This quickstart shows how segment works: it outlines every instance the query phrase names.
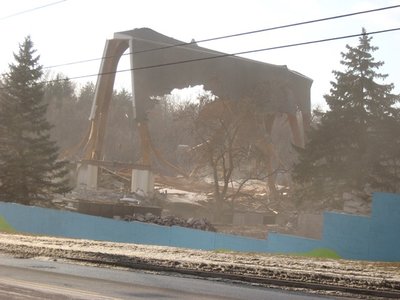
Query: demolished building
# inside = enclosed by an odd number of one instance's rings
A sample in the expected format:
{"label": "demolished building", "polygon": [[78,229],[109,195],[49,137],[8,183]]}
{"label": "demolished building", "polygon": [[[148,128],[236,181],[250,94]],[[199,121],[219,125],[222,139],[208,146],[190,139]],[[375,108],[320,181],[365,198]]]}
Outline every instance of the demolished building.
{"label": "demolished building", "polygon": [[[151,193],[153,185],[150,154],[153,150],[148,128],[147,112],[151,107],[150,98],[168,94],[174,89],[203,84],[205,90],[210,90],[220,98],[232,101],[241,101],[245,99],[251,99],[256,102],[262,112],[270,117],[279,114],[285,114],[290,126],[293,144],[304,146],[304,132],[309,124],[311,114],[310,91],[312,79],[285,67],[252,60],[200,47],[195,42],[187,43],[166,36],[148,28],[140,28],[133,30],[115,33],[113,38],[106,41],[90,117],[91,126],[84,151],[84,155],[78,170],[78,183],[96,189],[98,167],[102,165],[102,154],[108,114],[118,63],[122,55],[129,49],[131,71],[134,116],[140,133],[142,157],[140,163],[132,166],[132,174],[131,191],[140,189],[146,193]],[[271,134],[273,123],[270,118],[263,123],[267,134]]]}

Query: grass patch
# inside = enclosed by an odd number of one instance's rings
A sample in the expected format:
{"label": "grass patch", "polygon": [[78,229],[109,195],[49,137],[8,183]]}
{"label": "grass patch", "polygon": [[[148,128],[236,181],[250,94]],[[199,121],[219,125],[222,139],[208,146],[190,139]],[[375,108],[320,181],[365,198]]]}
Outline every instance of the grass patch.
{"label": "grass patch", "polygon": [[325,258],[334,259],[339,259],[342,257],[333,250],[326,248],[317,248],[308,252],[302,253],[297,254],[299,255],[309,257]]}
{"label": "grass patch", "polygon": [[0,217],[0,231],[10,233],[15,233],[16,231],[1,215]]}

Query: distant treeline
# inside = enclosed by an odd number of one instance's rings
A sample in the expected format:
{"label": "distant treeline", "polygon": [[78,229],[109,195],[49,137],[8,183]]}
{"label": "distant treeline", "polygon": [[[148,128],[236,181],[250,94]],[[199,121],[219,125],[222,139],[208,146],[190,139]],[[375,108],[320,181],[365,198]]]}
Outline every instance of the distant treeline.
{"label": "distant treeline", "polygon": [[[94,97],[95,87],[93,83],[88,83],[77,89],[76,84],[67,79],[64,80],[59,74],[55,80],[48,83],[45,88],[45,99],[48,104],[47,116],[50,123],[54,126],[51,131],[52,138],[58,143],[61,153],[72,150],[75,146],[84,141],[89,129],[90,123],[89,119],[92,103]],[[129,162],[135,160],[134,129],[131,96],[126,90],[120,90],[113,93],[112,104],[109,111],[106,135],[106,142],[104,146],[105,159],[123,161]],[[79,159],[80,154],[78,151],[72,159]]]}
{"label": "distant treeline", "polygon": [[[48,82],[45,87],[45,100],[48,104],[47,116],[50,123],[54,126],[51,131],[51,137],[59,144],[60,153],[71,152],[79,143],[84,142],[90,126],[89,118],[95,91],[95,84],[87,83],[80,87],[61,75],[57,75],[55,79]],[[140,158],[140,142],[133,117],[132,95],[125,89],[114,91],[108,115],[104,148],[104,160],[112,161],[135,162]],[[193,114],[190,118],[181,116],[186,115],[188,111],[193,111],[199,109],[196,104],[175,105],[171,99],[163,98],[157,101],[155,106],[149,114],[151,137],[154,144],[167,160],[176,164],[179,160],[176,153],[177,145],[182,144],[193,144],[193,137],[190,124],[193,120]],[[68,159],[79,160],[81,155],[79,151]]]}

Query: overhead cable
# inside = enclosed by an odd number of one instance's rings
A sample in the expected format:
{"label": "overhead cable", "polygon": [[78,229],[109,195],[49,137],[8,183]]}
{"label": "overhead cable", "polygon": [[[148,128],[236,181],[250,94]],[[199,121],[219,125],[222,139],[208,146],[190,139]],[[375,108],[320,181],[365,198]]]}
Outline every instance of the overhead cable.
{"label": "overhead cable", "polygon": [[[146,66],[114,71],[112,72],[107,72],[92,74],[78,76],[41,81],[40,83],[44,84],[48,83],[64,81],[95,77],[103,75],[109,75],[119,73],[149,69],[156,68],[164,67],[181,64],[207,60],[223,58],[228,57],[236,57],[241,59],[245,59],[242,57],[238,57],[235,55],[240,55],[261,52],[295,47],[322,43],[363,36],[364,35],[374,35],[391,32],[399,31],[400,27],[382,30],[348,35],[328,38],[303,42],[289,44],[265,48],[250,50],[233,53],[227,54],[229,53],[206,57],[187,60],[166,63]],[[7,86],[1,86],[0,90],[10,88]]]}
{"label": "overhead cable", "polygon": [[0,16],[0,21],[14,17],[20,15],[34,11],[45,8],[51,6],[59,4],[68,0],[59,0],[61,1],[54,2],[44,5],[36,7],[22,11],[15,13],[12,14],[7,16],[1,17]]}
{"label": "overhead cable", "polygon": [[[396,28],[394,28],[376,31],[371,32],[354,34],[342,36],[327,38],[316,40],[283,45],[271,47],[252,50],[238,52],[232,53],[227,53],[206,57],[187,60],[178,61],[147,66],[132,68],[110,72],[106,72],[87,75],[77,76],[64,79],[58,79],[46,81],[47,82],[57,81],[62,80],[66,80],[79,79],[98,76],[103,75],[107,75],[117,73],[121,73],[131,71],[135,71],[169,66],[200,61],[229,57],[234,57],[240,55],[261,52],[280,49],[316,44],[333,41],[358,37],[365,35],[373,35],[391,32],[398,31],[400,30],[400,26]],[[243,58],[242,56],[237,58]]]}
{"label": "overhead cable", "polygon": [[[234,34],[199,40],[186,43],[185,42],[148,49],[145,50],[135,51],[123,54],[124,55],[129,55],[143,53],[147,52],[167,49],[177,47],[187,46],[189,45],[196,44],[213,41],[230,38],[253,34],[270,31],[298,26],[315,23],[337,19],[370,13],[386,10],[392,9],[400,7],[400,5],[390,6],[384,7],[368,10],[345,14],[311,20],[300,22],[293,23],[271,27],[268,28],[250,31]],[[49,69],[64,66],[85,63],[105,59],[114,57],[112,56],[104,56],[104,57],[82,60],[66,63],[53,65],[49,66],[45,66],[44,69]]]}

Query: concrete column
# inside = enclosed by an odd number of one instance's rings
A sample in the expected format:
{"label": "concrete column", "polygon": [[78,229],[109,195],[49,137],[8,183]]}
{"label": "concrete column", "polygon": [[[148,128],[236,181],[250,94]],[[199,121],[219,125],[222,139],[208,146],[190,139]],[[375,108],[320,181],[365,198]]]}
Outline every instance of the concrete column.
{"label": "concrete column", "polygon": [[80,187],[90,189],[97,189],[98,167],[99,166],[83,163],[80,164],[78,164],[77,171],[77,187]]}
{"label": "concrete column", "polygon": [[149,170],[143,170],[133,169],[132,172],[131,188],[131,192],[142,194],[147,197],[151,197],[153,195],[154,191],[154,177],[153,173]]}

